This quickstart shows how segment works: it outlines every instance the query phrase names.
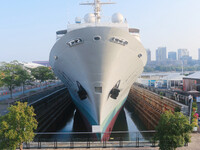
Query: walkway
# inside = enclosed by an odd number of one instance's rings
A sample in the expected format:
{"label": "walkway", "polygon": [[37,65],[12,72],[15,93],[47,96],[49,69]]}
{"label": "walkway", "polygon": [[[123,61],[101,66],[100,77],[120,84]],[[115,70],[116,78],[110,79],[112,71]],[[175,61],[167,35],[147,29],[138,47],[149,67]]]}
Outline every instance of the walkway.
{"label": "walkway", "polygon": [[[27,90],[25,95],[22,95],[22,92],[19,92],[15,93],[15,98],[12,99],[8,98],[7,97],[7,96],[10,97],[9,95],[0,96],[0,116],[3,115],[4,115],[8,112],[7,109],[8,108],[10,103],[14,102],[17,98],[19,99],[20,97],[20,99],[28,96],[31,102],[32,97],[39,98],[45,95],[50,93],[55,90],[55,87],[56,89],[58,85],[61,85],[61,83],[59,82],[55,83],[53,83],[49,85],[47,86],[49,87],[43,86],[42,88],[38,87],[40,88],[35,88]],[[36,92],[33,92],[34,91]]]}
{"label": "walkway", "polygon": [[[60,82],[55,82],[57,83],[53,83],[46,85],[44,85],[40,87],[38,84],[38,86],[34,86],[29,89],[25,90],[24,93],[25,94],[36,91],[46,88],[48,86],[53,86],[59,83],[60,85]],[[0,95],[0,102],[7,99],[10,99],[10,94],[5,94],[7,95]],[[18,97],[19,96],[23,94],[23,92],[18,90],[16,91],[18,92],[13,93],[13,99]]]}

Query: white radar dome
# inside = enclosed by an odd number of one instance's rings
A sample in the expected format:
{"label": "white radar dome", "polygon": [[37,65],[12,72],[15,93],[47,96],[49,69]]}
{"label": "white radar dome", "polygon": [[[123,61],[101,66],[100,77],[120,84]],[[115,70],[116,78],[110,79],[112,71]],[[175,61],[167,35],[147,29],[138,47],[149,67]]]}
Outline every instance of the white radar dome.
{"label": "white radar dome", "polygon": [[112,22],[115,23],[121,23],[125,20],[124,19],[123,15],[119,13],[116,13],[112,15]]}
{"label": "white radar dome", "polygon": [[75,19],[75,23],[80,24],[81,22],[81,18],[80,17],[76,17]]}
{"label": "white radar dome", "polygon": [[89,13],[85,15],[84,19],[86,23],[94,23],[95,21],[95,15],[93,13]]}

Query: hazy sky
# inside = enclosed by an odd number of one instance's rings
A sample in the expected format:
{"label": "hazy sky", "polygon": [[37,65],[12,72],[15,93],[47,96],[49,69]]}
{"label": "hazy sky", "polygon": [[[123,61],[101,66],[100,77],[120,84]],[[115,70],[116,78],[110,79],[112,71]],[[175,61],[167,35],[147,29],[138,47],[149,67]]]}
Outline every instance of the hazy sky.
{"label": "hazy sky", "polygon": [[[91,6],[79,6],[78,4],[85,1],[83,0],[0,0],[0,61],[6,61],[17,60],[21,61],[48,60],[50,51],[56,39],[55,33],[57,30],[66,29],[68,23],[74,23],[74,18],[78,16],[83,18],[86,13],[94,11]],[[155,49],[160,46],[166,46],[168,51],[177,51],[178,48],[187,48],[193,58],[197,59],[197,49],[200,48],[200,0],[112,0],[118,3],[116,5],[104,6],[103,9],[103,16],[111,17],[113,13],[118,12],[122,13],[127,20],[130,26],[140,29],[141,37],[142,42],[145,48],[149,48],[152,52],[153,58],[155,58]]]}

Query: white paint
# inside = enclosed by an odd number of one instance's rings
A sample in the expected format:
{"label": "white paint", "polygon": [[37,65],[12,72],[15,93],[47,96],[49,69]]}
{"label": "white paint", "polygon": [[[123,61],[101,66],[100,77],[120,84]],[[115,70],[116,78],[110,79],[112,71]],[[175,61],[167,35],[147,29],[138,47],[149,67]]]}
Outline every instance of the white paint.
{"label": "white paint", "polygon": [[92,125],[92,132],[95,133],[100,133],[101,131],[101,127],[98,125]]}

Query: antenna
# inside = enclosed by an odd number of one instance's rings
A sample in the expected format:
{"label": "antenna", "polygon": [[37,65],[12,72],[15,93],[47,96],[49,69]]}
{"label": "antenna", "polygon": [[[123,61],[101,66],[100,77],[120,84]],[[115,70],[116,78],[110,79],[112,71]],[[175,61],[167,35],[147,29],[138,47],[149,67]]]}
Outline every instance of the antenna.
{"label": "antenna", "polygon": [[111,4],[117,4],[113,2],[102,2],[99,0],[94,0],[94,2],[93,3],[89,2],[84,3],[80,3],[80,5],[92,5],[94,8],[95,21],[98,22],[100,22],[101,18],[100,11],[101,13],[101,7],[102,5]]}

